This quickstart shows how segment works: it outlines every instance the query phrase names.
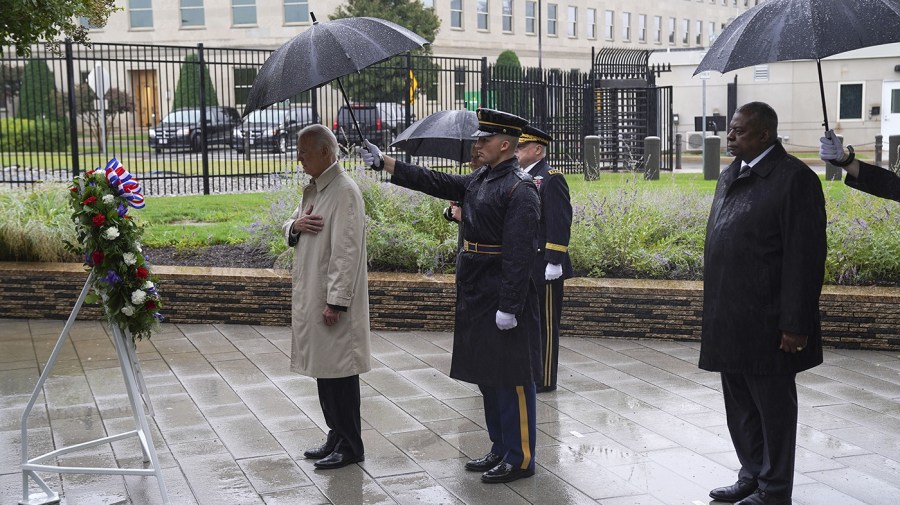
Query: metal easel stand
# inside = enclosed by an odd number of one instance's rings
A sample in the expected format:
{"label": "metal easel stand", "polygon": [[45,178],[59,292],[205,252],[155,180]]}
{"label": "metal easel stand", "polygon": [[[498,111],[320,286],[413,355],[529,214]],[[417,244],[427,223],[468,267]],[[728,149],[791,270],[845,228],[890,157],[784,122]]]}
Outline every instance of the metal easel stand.
{"label": "metal easel stand", "polygon": [[[27,420],[46,380],[50,373],[80,310],[94,277],[91,272],[38,381],[21,419],[22,489],[22,499],[18,505],[46,505],[60,503],[59,495],[51,489],[36,472],[155,476],[164,505],[170,503],[144,409],[145,402],[152,417],[153,411],[138,360],[135,354],[131,336],[125,333],[116,325],[111,325],[114,343],[132,411],[136,430],[58,449],[28,460]],[[140,442],[144,463],[150,462],[151,468],[69,467],[52,464],[57,456],[84,449],[125,439],[136,435]],[[29,479],[35,482],[44,492],[29,495]]]}

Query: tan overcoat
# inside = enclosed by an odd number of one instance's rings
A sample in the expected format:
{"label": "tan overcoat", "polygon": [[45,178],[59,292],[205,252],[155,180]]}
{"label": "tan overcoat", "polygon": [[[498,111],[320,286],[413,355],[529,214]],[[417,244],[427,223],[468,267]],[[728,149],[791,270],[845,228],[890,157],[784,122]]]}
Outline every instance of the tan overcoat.
{"label": "tan overcoat", "polygon": [[[292,241],[290,231],[293,222],[312,205],[314,214],[323,215],[325,228],[317,234],[300,233],[294,246],[292,308],[293,338],[290,371],[317,378],[341,378],[359,374],[370,370],[370,334],[367,277],[366,222],[364,203],[359,188],[337,162],[304,188],[301,202],[291,217],[283,226],[284,235],[290,246]],[[348,308],[346,312],[341,312],[339,321],[331,327],[325,325],[323,315],[326,303]]]}

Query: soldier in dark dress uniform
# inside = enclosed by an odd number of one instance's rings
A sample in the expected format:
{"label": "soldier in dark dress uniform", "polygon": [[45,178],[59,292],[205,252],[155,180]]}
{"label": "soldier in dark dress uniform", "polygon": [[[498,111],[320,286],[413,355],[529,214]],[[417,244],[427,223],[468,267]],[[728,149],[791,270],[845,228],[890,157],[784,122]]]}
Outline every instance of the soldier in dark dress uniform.
{"label": "soldier in dark dress uniform", "polygon": [[848,146],[849,153],[845,152],[841,139],[836,136],[833,130],[829,130],[824,137],[820,137],[820,159],[842,168],[848,173],[845,179],[845,185],[881,198],[894,200],[900,202],[900,178],[892,171],[856,159],[852,147]]}
{"label": "soldier in dark dress uniform", "polygon": [[557,380],[560,325],[562,310],[564,280],[572,277],[573,271],[568,249],[572,219],[572,209],[567,182],[562,172],[552,168],[545,159],[552,137],[541,130],[526,125],[520,138],[516,153],[520,165],[534,180],[541,198],[541,218],[538,234],[538,248],[532,276],[538,291],[540,306],[541,322],[543,381],[537,385],[537,393],[556,390]]}
{"label": "soldier in dark dress uniform", "polygon": [[359,151],[366,164],[392,173],[392,183],[420,191],[438,198],[461,202],[463,245],[457,263],[456,285],[457,295],[453,349],[450,377],[479,385],[483,398],[486,424],[492,446],[487,455],[466,463],[466,469],[482,472],[482,481],[490,483],[507,482],[534,475],[536,426],[535,411],[535,385],[541,378],[538,296],[531,276],[536,250],[537,229],[540,218],[540,200],[532,178],[520,170],[514,152],[519,136],[527,121],[515,115],[488,109],[478,109],[479,126],[476,145],[486,165],[467,175],[446,174],[407,164],[382,154],[378,148],[367,141]]}

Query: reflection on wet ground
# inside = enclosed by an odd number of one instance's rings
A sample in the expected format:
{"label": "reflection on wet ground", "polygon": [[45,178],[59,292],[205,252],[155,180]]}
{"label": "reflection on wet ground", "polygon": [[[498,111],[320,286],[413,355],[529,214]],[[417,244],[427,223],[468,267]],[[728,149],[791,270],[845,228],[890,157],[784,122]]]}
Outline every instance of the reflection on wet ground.
{"label": "reflection on wet ground", "polygon": [[[162,331],[136,346],[156,414],[149,422],[172,504],[577,504],[636,505],[709,504],[709,489],[734,482],[738,465],[727,431],[718,375],[697,370],[698,343],[562,338],[558,391],[538,395],[537,475],[506,485],[482,485],[477,474],[463,470],[465,460],[483,455],[489,447],[477,387],[447,378],[452,334],[381,332],[373,333],[373,371],[361,376],[366,462],[331,471],[316,470],[302,452],[324,441],[324,431],[314,380],[289,373],[290,328],[237,325],[165,325]],[[800,411],[794,504],[893,504],[900,493],[900,352],[827,350],[825,364],[798,376]],[[113,347],[101,323],[78,322],[29,420],[30,455],[134,429]],[[63,321],[0,319],[0,503],[16,503],[21,497],[20,416],[62,327]],[[161,504],[155,478],[73,474],[43,476],[66,504]],[[140,448],[132,438],[60,457],[60,463],[77,466],[140,466]]]}

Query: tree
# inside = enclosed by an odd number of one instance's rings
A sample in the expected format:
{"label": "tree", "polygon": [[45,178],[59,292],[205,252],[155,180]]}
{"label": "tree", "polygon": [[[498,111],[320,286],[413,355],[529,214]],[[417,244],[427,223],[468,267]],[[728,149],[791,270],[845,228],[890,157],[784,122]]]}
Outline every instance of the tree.
{"label": "tree", "polygon": [[20,92],[20,105],[17,117],[26,119],[55,118],[63,115],[63,110],[57,107],[57,93],[53,74],[44,60],[29,60],[25,65],[22,76]]}
{"label": "tree", "polygon": [[520,62],[515,52],[511,50],[505,50],[498,55],[496,65],[499,67],[504,67],[521,68]]}
{"label": "tree", "polygon": [[[200,100],[200,82],[199,75],[200,71],[199,58],[197,54],[192,53],[185,57],[184,61],[181,67],[173,101],[173,108],[175,110],[186,107],[198,107],[201,105]],[[216,92],[208,72],[204,72],[205,90],[205,105],[210,106],[218,105]]]}
{"label": "tree", "polygon": [[88,29],[80,24],[80,18],[86,18],[92,27],[103,27],[110,14],[117,9],[114,0],[3,0],[3,15],[0,19],[0,52],[7,46],[15,46],[17,55],[21,57],[30,55],[32,45],[42,40],[50,42],[53,50],[58,52],[58,38],[71,38],[74,42],[89,45]]}
{"label": "tree", "polygon": [[[426,8],[420,0],[348,0],[346,5],[340,5],[330,17],[331,20],[343,18],[364,16],[377,17],[391,21],[412,31],[432,43],[440,27],[440,20],[436,15],[433,8]],[[410,97],[409,83],[411,79],[405,65],[390,64],[390,61],[369,68],[361,73],[348,76],[341,79],[348,94],[356,102],[376,102],[380,101],[399,102],[406,102]],[[418,58],[413,73],[418,86],[414,93],[419,93],[430,86],[437,73],[432,71],[417,71],[418,68],[433,69],[434,65],[429,58]],[[423,48],[410,52],[417,56],[428,56],[432,53],[430,44]]]}
{"label": "tree", "polygon": [[[98,96],[90,87],[88,83],[81,83],[76,88],[76,109],[88,126],[92,137],[98,145],[102,145],[101,138],[102,132],[100,111],[97,105]],[[106,102],[105,109],[106,131],[111,130],[116,116],[121,113],[134,112],[134,101],[127,93],[117,88],[110,88],[105,95]]]}
{"label": "tree", "polygon": [[497,61],[492,70],[492,82],[506,82],[510,84],[509,91],[505,90],[497,94],[497,107],[502,110],[514,113],[529,118],[531,108],[526,97],[522,92],[523,71],[517,55],[511,50],[505,50],[498,55]]}

